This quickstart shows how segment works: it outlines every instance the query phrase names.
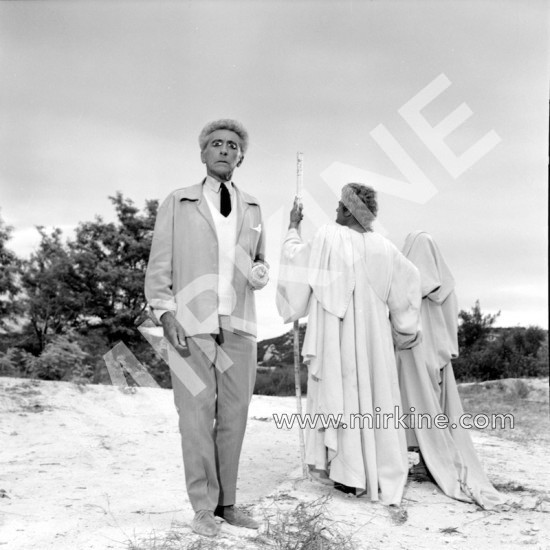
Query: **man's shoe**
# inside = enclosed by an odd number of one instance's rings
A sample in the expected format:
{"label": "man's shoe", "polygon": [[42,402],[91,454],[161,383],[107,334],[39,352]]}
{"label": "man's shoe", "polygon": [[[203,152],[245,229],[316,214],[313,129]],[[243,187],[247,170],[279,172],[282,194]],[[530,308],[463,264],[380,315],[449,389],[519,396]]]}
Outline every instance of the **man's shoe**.
{"label": "man's shoe", "polygon": [[259,524],[247,514],[241,510],[232,505],[226,506],[220,506],[219,504],[214,513],[215,515],[220,517],[230,524],[238,527],[242,527],[250,529],[259,529]]}
{"label": "man's shoe", "polygon": [[215,520],[214,515],[211,510],[199,510],[195,515],[192,523],[192,527],[194,532],[200,535],[212,537],[216,536],[219,532],[219,527]]}

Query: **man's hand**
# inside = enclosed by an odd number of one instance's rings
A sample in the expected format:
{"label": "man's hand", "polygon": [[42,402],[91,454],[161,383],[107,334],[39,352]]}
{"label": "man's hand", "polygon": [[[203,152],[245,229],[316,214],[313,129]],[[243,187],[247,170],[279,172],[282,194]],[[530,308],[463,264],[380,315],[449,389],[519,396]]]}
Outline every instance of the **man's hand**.
{"label": "man's hand", "polygon": [[303,212],[302,214],[303,206],[296,196],[292,209],[290,213],[290,220],[289,229],[293,228],[298,229],[301,222],[303,218]]}
{"label": "man's hand", "polygon": [[182,326],[176,319],[172,312],[168,311],[163,314],[160,319],[164,330],[164,336],[182,357],[188,357],[190,353],[186,338],[185,332]]}
{"label": "man's hand", "polygon": [[269,280],[269,271],[266,265],[262,261],[254,264],[251,271],[250,278],[249,282],[254,290],[258,290],[262,288],[266,285]]}

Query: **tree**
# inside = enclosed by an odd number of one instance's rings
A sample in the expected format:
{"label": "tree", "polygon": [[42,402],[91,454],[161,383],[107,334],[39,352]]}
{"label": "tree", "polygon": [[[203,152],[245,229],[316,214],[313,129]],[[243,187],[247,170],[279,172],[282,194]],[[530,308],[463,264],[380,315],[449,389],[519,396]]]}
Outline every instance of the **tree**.
{"label": "tree", "polygon": [[[452,361],[458,381],[472,380],[480,381],[507,378],[542,376],[547,373],[547,366],[544,361],[544,345],[547,340],[547,331],[539,327],[532,327],[493,328],[494,323],[500,312],[494,315],[483,314],[478,300],[470,312],[460,311],[459,316],[460,322],[458,334],[459,346],[459,357]],[[488,339],[490,332],[494,332],[494,338]]]}
{"label": "tree", "polygon": [[94,381],[105,381],[106,371],[102,355],[119,340],[124,341],[141,362],[146,365],[159,384],[170,388],[170,375],[167,367],[156,355],[137,330],[137,326],[142,318],[147,305],[144,294],[144,281],[158,205],[156,200],[146,201],[145,208],[141,213],[131,200],[123,197],[120,192],[113,197],[109,197],[115,208],[118,221],[114,223],[105,223],[100,216],[93,221],[80,224],[76,232],[76,239],[69,244],[78,279],[79,294],[82,298],[82,318],[88,320],[87,327],[81,327],[80,333],[98,342],[102,334],[104,345],[95,345],[93,351],[83,344],[83,348],[89,353],[94,364]]}
{"label": "tree", "polygon": [[17,296],[19,292],[18,277],[20,266],[20,262],[15,253],[6,248],[6,244],[9,240],[11,236],[12,228],[6,225],[0,216],[0,328],[5,328],[7,320],[13,319],[15,315],[19,310],[19,305],[17,300]]}
{"label": "tree", "polygon": [[135,322],[145,311],[146,303],[143,291],[145,272],[148,260],[158,203],[156,200],[146,202],[145,211],[142,215],[130,199],[125,199],[120,192],[114,197],[109,197],[115,207],[118,223],[105,223],[101,217],[96,217],[95,221],[82,223],[78,227],[75,240],[69,244],[72,260],[78,280],[78,290],[82,303],[81,315],[102,326],[109,341],[113,342],[119,339],[132,340],[139,337],[135,328]]}
{"label": "tree", "polygon": [[[91,367],[93,371],[86,371],[86,376],[96,381],[104,381],[106,372],[102,356],[119,340],[125,341],[139,359],[146,364],[160,383],[169,386],[169,372],[137,330],[137,326],[146,308],[143,286],[158,204],[156,200],[147,201],[142,212],[128,199],[118,192],[114,197],[109,197],[115,208],[117,221],[107,223],[99,216],[93,221],[80,223],[73,238],[65,241],[59,228],[48,233],[42,226],[37,228],[41,236],[39,247],[23,265],[21,281],[25,296],[24,301],[27,324],[22,327],[21,337],[28,340],[29,334],[33,343],[24,347],[40,357],[35,369],[43,377],[71,376],[64,366],[58,373],[52,365],[52,342],[58,342],[69,359],[74,351],[77,356],[76,344],[85,355],[86,365]],[[72,334],[70,341],[59,340],[68,333]],[[65,366],[70,370],[70,359]]]}
{"label": "tree", "polygon": [[488,314],[482,314],[479,301],[477,299],[470,313],[462,309],[459,313],[459,317],[458,340],[461,353],[484,344],[496,320],[500,314],[500,311],[494,315]]}
{"label": "tree", "polygon": [[146,304],[143,292],[144,278],[150,248],[158,201],[147,201],[145,213],[141,215],[130,199],[125,199],[120,192],[110,198],[115,207],[119,223],[105,223],[100,216],[92,222],[83,222],[77,227],[75,239],[63,243],[61,229],[55,229],[49,234],[41,227],[37,228],[41,236],[39,248],[24,265],[22,282],[26,295],[25,301],[28,318],[36,338],[38,351],[43,351],[49,336],[55,335],[72,328],[81,330],[88,326],[101,327],[108,341],[113,342],[119,339],[133,340],[141,338],[135,328],[135,322],[144,311]]}
{"label": "tree", "polygon": [[[33,344],[24,346],[36,355],[44,354],[48,344],[69,331],[73,331],[72,343],[77,343],[86,355],[86,360],[92,367],[94,380],[102,380],[104,367],[102,357],[117,340],[126,341],[137,355],[145,356],[154,369],[160,366],[137,330],[136,323],[147,307],[143,291],[144,280],[158,204],[157,200],[147,201],[143,214],[130,200],[117,193],[111,200],[115,208],[118,221],[108,223],[98,216],[94,221],[80,223],[73,239],[64,240],[60,228],[48,233],[42,226],[37,228],[41,236],[39,247],[23,265],[22,284],[25,294],[24,301],[28,323],[22,329],[22,338],[31,334]],[[164,371],[161,376],[166,378]]]}
{"label": "tree", "polygon": [[23,271],[21,280],[25,295],[24,301],[26,314],[36,340],[36,351],[41,352],[45,347],[50,335],[59,334],[68,328],[77,326],[82,303],[82,299],[76,290],[77,275],[67,245],[62,242],[62,231],[57,228],[48,234],[42,226],[36,227],[42,237],[37,251],[32,254],[29,260],[22,262]]}
{"label": "tree", "polygon": [[487,349],[488,337],[500,312],[494,315],[482,313],[479,301],[478,299],[470,311],[460,310],[459,315],[458,339],[459,349],[459,357],[452,361],[457,379],[461,381],[468,380],[485,380],[502,377],[497,374],[500,366],[500,358]]}

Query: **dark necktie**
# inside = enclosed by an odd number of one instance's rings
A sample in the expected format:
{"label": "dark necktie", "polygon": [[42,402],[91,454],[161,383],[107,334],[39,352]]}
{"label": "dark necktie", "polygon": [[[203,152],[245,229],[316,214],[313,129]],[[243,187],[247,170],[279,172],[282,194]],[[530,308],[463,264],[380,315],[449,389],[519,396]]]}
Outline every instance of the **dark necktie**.
{"label": "dark necktie", "polygon": [[229,191],[225,184],[222,181],[220,191],[221,191],[220,200],[220,212],[225,218],[229,215],[231,211],[231,200]]}

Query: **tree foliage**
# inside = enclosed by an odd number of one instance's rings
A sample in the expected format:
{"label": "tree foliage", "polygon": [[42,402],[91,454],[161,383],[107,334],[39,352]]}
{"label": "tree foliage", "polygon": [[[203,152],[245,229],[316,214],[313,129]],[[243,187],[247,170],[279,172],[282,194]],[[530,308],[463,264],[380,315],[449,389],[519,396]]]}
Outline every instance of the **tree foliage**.
{"label": "tree foliage", "polygon": [[35,357],[32,361],[31,374],[35,377],[44,380],[78,380],[90,378],[90,368],[87,363],[87,354],[83,351],[72,333],[69,333],[56,336],[52,341],[48,343],[39,357]]}
{"label": "tree foliage", "polygon": [[35,346],[40,352],[44,349],[50,335],[58,334],[77,325],[81,309],[82,299],[75,290],[77,278],[77,274],[67,245],[63,242],[61,230],[56,228],[48,234],[43,227],[37,227],[41,237],[37,251],[30,255],[30,259],[23,262],[22,286],[25,293],[25,304],[28,321],[36,339]]}
{"label": "tree foliage", "polygon": [[460,350],[471,350],[476,347],[484,345],[491,330],[500,313],[492,314],[482,314],[479,300],[476,301],[470,312],[463,310],[459,311],[459,320],[458,339]]}
{"label": "tree foliage", "polygon": [[132,201],[117,193],[115,197],[110,197],[117,215],[117,222],[106,223],[100,216],[93,221],[79,224],[74,239],[63,240],[61,229],[55,229],[49,233],[41,227],[37,228],[41,236],[39,247],[23,265],[22,283],[26,296],[25,300],[28,321],[35,337],[37,350],[42,352],[52,337],[71,329],[84,330],[89,326],[100,326],[107,341],[111,343],[119,339],[130,341],[140,338],[133,325],[147,307],[143,293],[144,278],[157,209],[157,201],[147,201],[143,215]]}
{"label": "tree foliage", "polygon": [[35,357],[23,349],[18,347],[9,347],[5,353],[0,352],[0,376],[28,377],[31,376],[32,362]]}
{"label": "tree foliage", "polygon": [[136,338],[135,322],[143,313],[146,307],[143,291],[145,271],[147,264],[158,204],[158,201],[147,201],[142,215],[132,201],[117,193],[115,197],[110,197],[117,215],[118,223],[105,223],[100,216],[92,222],[81,223],[76,232],[76,237],[69,245],[72,260],[77,274],[77,291],[81,300],[81,312],[82,316],[101,324],[109,341],[113,342],[119,339],[132,340]]}
{"label": "tree foliage", "polygon": [[499,314],[483,314],[477,300],[471,311],[460,311],[459,315],[460,323],[458,332],[459,350],[459,356],[453,363],[457,379],[464,381],[481,381],[505,378],[530,377],[547,375],[548,371],[547,346],[548,339],[547,332],[539,327],[529,327],[495,328],[494,324]]}
{"label": "tree foliage", "polygon": [[12,228],[6,225],[0,216],[0,328],[5,328],[7,320],[13,319],[18,310],[17,296],[19,292],[18,278],[20,262],[15,253],[8,249],[6,245],[11,236]]}
{"label": "tree foliage", "polygon": [[[0,349],[7,350],[2,356],[2,370],[49,379],[69,379],[68,368],[74,376],[96,382],[109,382],[103,356],[119,340],[124,341],[140,360],[147,365],[154,377],[164,386],[171,385],[167,366],[158,359],[136,329],[146,307],[143,286],[158,204],[156,200],[146,202],[144,210],[140,211],[131,200],[118,193],[111,199],[116,215],[115,222],[106,222],[100,217],[79,224],[73,238],[65,239],[60,229],[47,231],[42,227],[37,228],[40,234],[39,246],[29,259],[21,262],[21,283],[24,299],[24,322],[19,332],[19,340],[8,334]],[[14,348],[21,348],[39,357],[25,356],[24,364],[17,360]],[[7,228],[2,231],[1,245],[10,236]]]}
{"label": "tree foliage", "polygon": [[[48,231],[39,226],[40,244],[28,260],[21,260],[6,247],[12,231],[0,218],[0,329],[4,329],[0,343],[0,375],[33,376],[50,380],[88,380],[94,382],[109,382],[109,376],[102,357],[121,339],[162,387],[171,387],[169,370],[139,333],[137,327],[146,307],[143,285],[158,205],[158,201],[147,201],[141,212],[131,200],[118,193],[111,199],[116,215],[115,222],[106,222],[100,217],[79,224],[73,238],[65,239],[60,229]],[[494,324],[500,314],[483,314],[478,300],[469,311],[460,311],[458,336],[460,355],[453,363],[458,380],[485,380],[501,378],[548,375],[548,336],[546,331],[538,327],[495,328]],[[291,384],[287,374],[292,371],[293,353],[291,333],[258,343],[258,355],[265,365],[274,365],[277,371],[258,375],[258,389],[266,392],[290,391]],[[15,330],[6,323],[11,318],[19,320],[19,327]],[[304,340],[305,324],[300,329],[300,339]],[[286,370],[278,370],[281,365],[289,364]]]}

